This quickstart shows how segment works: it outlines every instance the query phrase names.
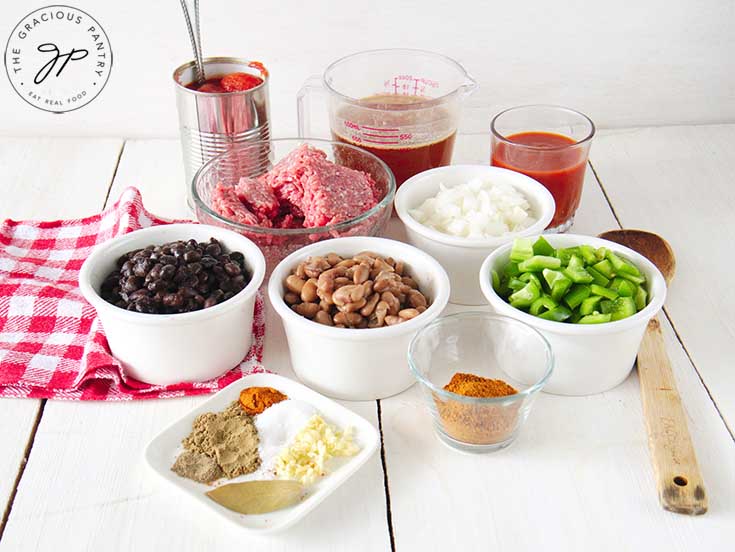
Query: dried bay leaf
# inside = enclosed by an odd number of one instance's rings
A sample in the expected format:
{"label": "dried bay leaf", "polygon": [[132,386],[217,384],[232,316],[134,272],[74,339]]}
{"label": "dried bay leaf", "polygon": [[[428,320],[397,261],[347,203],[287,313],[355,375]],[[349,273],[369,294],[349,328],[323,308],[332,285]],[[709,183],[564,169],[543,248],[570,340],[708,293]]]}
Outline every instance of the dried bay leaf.
{"label": "dried bay leaf", "polygon": [[263,514],[286,508],[300,501],[305,488],[297,481],[285,480],[258,480],[222,485],[206,493],[212,500],[229,509],[242,514]]}

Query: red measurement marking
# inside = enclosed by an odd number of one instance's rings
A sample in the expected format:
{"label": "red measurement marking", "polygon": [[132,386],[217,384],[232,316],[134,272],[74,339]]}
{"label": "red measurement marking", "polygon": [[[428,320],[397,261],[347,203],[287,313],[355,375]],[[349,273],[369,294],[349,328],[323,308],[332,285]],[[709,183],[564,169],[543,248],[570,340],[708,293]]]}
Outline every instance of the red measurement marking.
{"label": "red measurement marking", "polygon": [[370,143],[386,145],[397,144],[400,142],[398,141],[382,141],[372,140],[366,138],[362,141]]}
{"label": "red measurement marking", "polygon": [[374,131],[385,132],[397,132],[401,129],[395,128],[381,128],[371,127],[363,125],[362,128],[365,129]]}
{"label": "red measurement marking", "polygon": [[401,137],[397,134],[391,135],[380,134],[362,133],[366,136],[381,138],[398,138]]}

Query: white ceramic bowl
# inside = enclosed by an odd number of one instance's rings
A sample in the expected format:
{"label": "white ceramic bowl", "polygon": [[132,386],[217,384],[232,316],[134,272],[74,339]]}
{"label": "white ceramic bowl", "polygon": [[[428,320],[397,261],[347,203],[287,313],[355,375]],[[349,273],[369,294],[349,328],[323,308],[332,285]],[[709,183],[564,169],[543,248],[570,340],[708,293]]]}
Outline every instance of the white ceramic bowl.
{"label": "white ceramic bowl", "polygon": [[[265,262],[263,255],[252,241],[232,231],[217,227],[197,224],[172,224],[156,226],[132,232],[112,239],[98,246],[82,265],[79,278],[80,289],[86,300],[94,306],[103,325],[112,354],[121,364],[127,374],[141,381],[157,385],[168,385],[181,382],[207,381],[223,374],[234,367],[244,358],[252,343],[252,326],[256,293],[264,278]],[[158,245],[179,239],[208,241],[212,237],[219,240],[229,252],[238,251],[243,254],[251,275],[250,283],[232,298],[213,307],[193,312],[169,315],[131,312],[108,303],[99,296],[99,288],[106,277],[116,266],[116,260],[126,252],[151,245]]]}
{"label": "white ceramic bowl", "polygon": [[[293,370],[302,381],[319,392],[339,399],[356,400],[370,400],[392,396],[410,387],[415,382],[407,363],[408,346],[416,332],[439,316],[447,304],[450,288],[448,276],[439,263],[427,254],[403,242],[373,237],[348,237],[323,241],[296,251],[279,263],[270,277],[268,292],[271,304],[282,319],[288,342]],[[413,319],[394,326],[369,329],[353,329],[329,327],[312,321],[295,313],[283,300],[285,279],[306,257],[324,255],[334,252],[342,256],[351,256],[367,250],[405,262],[407,269],[431,304],[425,312]]]}
{"label": "white ceramic bowl", "polygon": [[581,235],[561,234],[543,236],[556,248],[588,244],[594,247],[606,247],[634,263],[646,277],[649,295],[649,303],[644,309],[632,316],[622,320],[601,324],[588,325],[572,324],[549,321],[533,316],[513,307],[496,293],[491,284],[491,270],[494,269],[500,273],[509,260],[511,244],[498,249],[489,255],[482,265],[479,274],[479,282],[486,299],[495,312],[515,318],[539,330],[550,342],[555,359],[555,370],[543,391],[563,395],[585,395],[603,392],[616,386],[626,379],[633,367],[643,334],[650,319],[656,315],[663,305],[666,297],[666,283],[658,269],[646,258],[630,249],[610,241]]}
{"label": "white ceramic bowl", "polygon": [[[497,167],[485,165],[453,165],[433,169],[417,174],[404,182],[396,193],[395,202],[396,213],[405,225],[409,242],[436,258],[448,272],[451,284],[450,302],[465,305],[482,305],[486,303],[477,282],[477,272],[487,255],[500,246],[510,242],[516,237],[540,234],[552,219],[555,209],[555,202],[549,191],[540,183],[523,174]],[[507,236],[484,239],[468,239],[445,234],[420,223],[409,214],[409,210],[417,208],[427,199],[438,194],[440,184],[450,187],[465,183],[477,177],[508,183],[525,195],[531,205],[536,222],[524,230]]]}

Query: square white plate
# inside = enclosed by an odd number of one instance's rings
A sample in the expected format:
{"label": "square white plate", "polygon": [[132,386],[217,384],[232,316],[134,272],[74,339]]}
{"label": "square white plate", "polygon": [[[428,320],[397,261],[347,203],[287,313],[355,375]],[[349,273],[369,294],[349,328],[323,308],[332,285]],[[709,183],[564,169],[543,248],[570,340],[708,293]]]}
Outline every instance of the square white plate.
{"label": "square white plate", "polygon": [[[380,441],[378,432],[368,421],[344,407],[297,382],[274,374],[259,373],[246,376],[223,389],[207,401],[164,430],[150,442],[145,451],[145,459],[150,468],[159,476],[193,499],[236,526],[251,533],[264,534],[282,530],[297,522],[313,509],[358,470],[378,449]],[[179,476],[170,470],[181,448],[181,442],[191,431],[195,417],[206,412],[220,412],[239,398],[240,390],[252,386],[272,387],[284,393],[291,399],[304,401],[315,407],[328,423],[337,425],[341,430],[350,425],[354,429],[353,440],[360,448],[360,452],[351,458],[341,459],[338,466],[330,466],[332,471],[308,488],[306,499],[291,507],[264,515],[243,515],[224,508],[205,495],[214,486],[198,483]]]}

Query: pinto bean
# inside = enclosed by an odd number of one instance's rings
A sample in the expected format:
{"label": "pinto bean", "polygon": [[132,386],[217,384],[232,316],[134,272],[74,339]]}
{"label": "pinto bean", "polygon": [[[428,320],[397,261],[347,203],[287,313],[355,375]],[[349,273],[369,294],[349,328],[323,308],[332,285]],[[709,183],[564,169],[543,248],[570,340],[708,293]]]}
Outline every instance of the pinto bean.
{"label": "pinto bean", "polygon": [[300,294],[302,289],[306,282],[302,279],[297,276],[292,274],[286,278],[286,286],[289,291],[296,294]]}
{"label": "pinto bean", "polygon": [[317,280],[312,277],[303,285],[301,290],[300,297],[302,301],[311,303],[317,301],[318,297],[317,292]]}
{"label": "pinto bean", "polygon": [[403,262],[365,250],[348,259],[334,253],[321,256],[314,256],[299,264],[285,282],[284,300],[297,313],[324,325],[342,328],[374,328],[398,324],[416,317],[427,309],[428,301],[420,291],[418,283],[407,271]]}

